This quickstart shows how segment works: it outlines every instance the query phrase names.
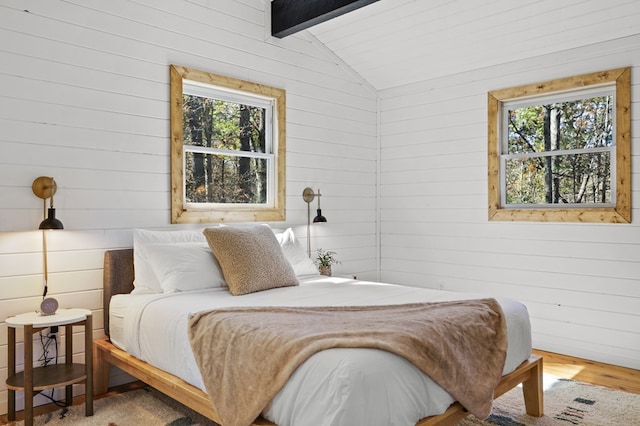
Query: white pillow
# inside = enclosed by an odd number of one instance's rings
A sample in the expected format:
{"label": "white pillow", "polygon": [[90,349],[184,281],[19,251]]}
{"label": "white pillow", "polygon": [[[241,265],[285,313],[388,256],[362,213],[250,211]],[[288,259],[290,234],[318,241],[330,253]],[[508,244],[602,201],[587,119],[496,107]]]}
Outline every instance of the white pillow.
{"label": "white pillow", "polygon": [[134,289],[131,293],[161,293],[162,289],[159,281],[150,265],[146,248],[151,244],[166,244],[190,242],[207,242],[201,230],[160,231],[155,231],[139,229],[135,229],[133,235],[134,261]]}
{"label": "white pillow", "polygon": [[308,256],[306,251],[296,239],[294,234],[291,228],[287,228],[284,232],[275,234],[285,256],[293,268],[296,276],[311,275],[319,275],[319,272],[312,260]]}
{"label": "white pillow", "polygon": [[149,263],[152,267],[161,286],[162,291],[166,293],[205,289],[208,288],[221,287],[226,285],[218,263],[207,243],[175,243],[171,244],[151,244],[146,246]]}

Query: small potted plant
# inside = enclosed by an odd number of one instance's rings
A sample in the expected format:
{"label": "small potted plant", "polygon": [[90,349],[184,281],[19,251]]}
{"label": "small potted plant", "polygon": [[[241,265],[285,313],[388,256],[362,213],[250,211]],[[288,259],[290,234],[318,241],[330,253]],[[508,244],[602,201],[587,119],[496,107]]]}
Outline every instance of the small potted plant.
{"label": "small potted plant", "polygon": [[336,258],[336,252],[320,249],[318,249],[317,252],[316,261],[320,274],[328,276],[332,276],[331,266],[334,264],[338,264],[340,263]]}

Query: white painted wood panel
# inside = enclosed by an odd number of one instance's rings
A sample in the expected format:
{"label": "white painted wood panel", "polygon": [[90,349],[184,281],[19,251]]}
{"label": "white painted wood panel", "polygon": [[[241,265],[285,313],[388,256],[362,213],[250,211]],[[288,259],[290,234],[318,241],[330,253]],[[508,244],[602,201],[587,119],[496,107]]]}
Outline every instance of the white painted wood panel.
{"label": "white painted wood panel", "polygon": [[[54,176],[58,184],[55,205],[66,230],[49,233],[49,292],[64,306],[90,308],[94,313],[94,336],[102,336],[102,266],[104,250],[132,246],[132,228],[181,229],[191,226],[170,226],[169,125],[169,64],[178,64],[282,88],[287,91],[287,222],[271,224],[281,229],[291,225],[306,246],[306,206],[301,196],[304,186],[322,189],[322,209],[330,222],[312,229],[312,246],[338,251],[341,262],[334,271],[377,278],[376,246],[377,99],[369,84],[360,78],[314,38],[304,33],[282,40],[265,37],[265,3],[260,0],[76,1],[3,0],[0,4],[0,156],[0,306],[0,413],[6,413],[6,316],[36,309],[42,297],[42,234],[35,229],[42,218],[42,201],[32,194],[31,184],[38,175]],[[122,383],[127,377],[114,374],[113,383]],[[74,392],[83,393],[83,386],[76,386]]]}
{"label": "white painted wood panel", "polygon": [[[611,40],[584,38],[585,47],[544,55],[530,51],[530,57],[505,62],[502,66],[487,67],[381,91],[380,116],[381,163],[379,188],[380,200],[381,278],[385,280],[420,286],[519,299],[531,308],[534,345],[538,348],[640,369],[640,227],[637,223],[640,212],[637,202],[640,167],[637,163],[640,123],[639,101],[640,37],[636,24],[636,34]],[[486,114],[487,91],[496,89],[613,68],[632,65],[632,136],[633,224],[500,223],[487,221]],[[620,9],[635,17],[633,4],[625,3]],[[540,31],[556,33],[549,22],[541,24]],[[628,31],[633,25],[625,18],[616,22]],[[588,10],[605,6],[584,1]],[[609,12],[605,20],[621,12],[617,10]]]}

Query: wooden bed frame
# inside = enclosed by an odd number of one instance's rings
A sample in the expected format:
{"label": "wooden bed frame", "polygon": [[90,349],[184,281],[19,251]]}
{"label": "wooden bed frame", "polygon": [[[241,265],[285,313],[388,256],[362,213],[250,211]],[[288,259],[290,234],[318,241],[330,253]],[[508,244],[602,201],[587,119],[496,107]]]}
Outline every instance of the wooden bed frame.
{"label": "wooden bed frame", "polygon": [[[115,347],[109,340],[109,303],[112,295],[130,293],[133,289],[133,248],[105,251],[104,264],[104,285],[103,296],[105,337],[94,341],[94,394],[98,395],[108,392],[110,366],[115,366],[188,407],[220,424],[221,420],[213,407],[207,394],[198,388],[173,375],[148,364]],[[539,417],[543,415],[542,356],[533,355],[525,361],[513,372],[503,377],[493,393],[495,398],[522,383],[526,413],[532,416]],[[452,425],[470,414],[456,401],[441,415],[424,418],[418,422],[416,426]],[[276,426],[275,424],[260,417],[252,424],[262,426]]]}

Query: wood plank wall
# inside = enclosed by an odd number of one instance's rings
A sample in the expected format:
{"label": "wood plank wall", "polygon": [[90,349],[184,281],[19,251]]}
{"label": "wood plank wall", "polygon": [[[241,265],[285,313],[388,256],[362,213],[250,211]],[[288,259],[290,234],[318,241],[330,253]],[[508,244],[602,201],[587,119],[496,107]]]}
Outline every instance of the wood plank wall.
{"label": "wood plank wall", "polygon": [[[381,150],[380,201],[381,280],[442,289],[516,298],[526,303],[531,314],[534,347],[545,350],[632,368],[640,368],[640,211],[640,34],[548,55],[504,62],[502,66],[488,67],[380,92]],[[625,66],[632,66],[632,224],[499,223],[487,221],[487,91]]]}
{"label": "wood plank wall", "polygon": [[[292,226],[306,246],[306,207],[301,194],[306,185],[322,191],[322,208],[329,222],[313,229],[313,246],[337,251],[342,262],[334,271],[377,278],[376,246],[377,101],[375,92],[314,39],[303,33],[281,40],[268,37],[266,2],[259,0],[110,0],[3,0],[0,4],[0,228],[0,413],[6,413],[7,335],[5,317],[36,309],[42,297],[42,268],[41,233],[35,230],[42,218],[42,201],[33,195],[30,184],[40,175],[54,176],[58,184],[55,205],[66,230],[49,234],[49,293],[58,298],[62,307],[84,307],[94,310],[94,336],[102,336],[102,258],[105,249],[132,246],[132,228],[177,228],[170,225],[169,134],[169,64],[177,64],[282,88],[287,91],[287,222],[271,224],[278,227]],[[81,348],[82,335],[76,335],[77,348]],[[18,358],[22,357],[22,344],[18,346]],[[73,355],[81,361],[82,351]]]}

